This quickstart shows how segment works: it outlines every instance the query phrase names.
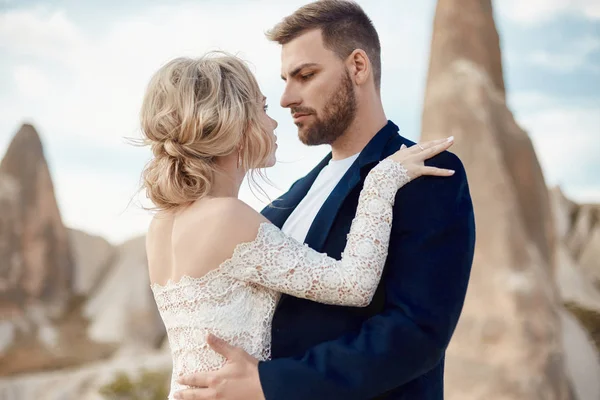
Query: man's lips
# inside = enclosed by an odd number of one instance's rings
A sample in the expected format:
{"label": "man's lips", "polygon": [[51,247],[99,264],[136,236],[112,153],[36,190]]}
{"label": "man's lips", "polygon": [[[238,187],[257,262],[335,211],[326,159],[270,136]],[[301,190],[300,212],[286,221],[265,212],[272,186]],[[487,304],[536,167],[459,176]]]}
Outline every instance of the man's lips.
{"label": "man's lips", "polygon": [[304,118],[310,115],[311,114],[305,113],[295,113],[293,114],[292,115],[293,118],[295,122],[296,121],[300,119]]}

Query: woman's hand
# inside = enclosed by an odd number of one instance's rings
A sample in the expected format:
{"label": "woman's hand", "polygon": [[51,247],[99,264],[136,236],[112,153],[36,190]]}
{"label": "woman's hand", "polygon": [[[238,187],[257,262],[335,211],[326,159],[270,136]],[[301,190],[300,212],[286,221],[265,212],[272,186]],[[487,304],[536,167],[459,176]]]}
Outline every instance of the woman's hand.
{"label": "woman's hand", "polygon": [[426,142],[409,147],[404,145],[395,153],[388,158],[400,163],[407,171],[408,176],[412,180],[424,175],[439,176],[449,176],[453,175],[455,171],[447,169],[425,166],[424,161],[448,149],[454,142],[454,137],[448,137],[450,138],[431,141]]}

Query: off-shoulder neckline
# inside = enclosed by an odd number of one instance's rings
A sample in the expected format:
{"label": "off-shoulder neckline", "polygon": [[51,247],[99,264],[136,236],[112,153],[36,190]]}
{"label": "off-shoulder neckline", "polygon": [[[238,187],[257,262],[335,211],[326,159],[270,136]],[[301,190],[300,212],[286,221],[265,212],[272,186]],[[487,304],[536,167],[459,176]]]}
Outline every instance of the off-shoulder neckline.
{"label": "off-shoulder neckline", "polygon": [[222,262],[218,266],[199,277],[195,277],[187,274],[182,275],[176,282],[169,278],[165,284],[161,284],[153,281],[150,286],[153,291],[157,293],[183,286],[183,285],[193,283],[201,283],[207,281],[215,275],[221,274],[236,258],[243,250],[255,244],[260,237],[265,234],[267,227],[271,229],[279,229],[270,222],[264,221],[259,224],[258,232],[256,236],[252,241],[246,242],[241,242],[236,245],[230,257]]}

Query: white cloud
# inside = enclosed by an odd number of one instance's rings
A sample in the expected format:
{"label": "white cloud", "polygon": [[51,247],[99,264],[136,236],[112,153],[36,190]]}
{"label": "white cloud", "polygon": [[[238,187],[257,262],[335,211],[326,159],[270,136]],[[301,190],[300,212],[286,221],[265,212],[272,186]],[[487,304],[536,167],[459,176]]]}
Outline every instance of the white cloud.
{"label": "white cloud", "polygon": [[[170,7],[149,8],[131,19],[120,19],[111,25],[107,24],[105,33],[98,37],[85,37],[63,11],[48,12],[40,7],[32,10],[12,11],[1,14],[1,44],[12,56],[33,55],[40,60],[36,70],[36,77],[47,75],[52,83],[48,89],[53,93],[52,100],[41,104],[33,104],[26,99],[7,92],[0,100],[0,105],[17,102],[22,117],[34,116],[47,131],[63,135],[80,136],[104,146],[122,146],[122,137],[134,135],[138,125],[137,117],[145,86],[153,72],[162,64],[173,57],[183,55],[198,55],[216,46],[227,49],[240,49],[254,55],[255,59],[261,55],[270,56],[272,60],[277,60],[277,47],[269,45],[256,28],[256,21],[247,19],[248,10],[235,10],[225,7],[218,9],[204,3]],[[22,89],[27,83],[21,70],[16,85]],[[226,21],[239,29],[224,29],[222,21]],[[240,30],[252,32],[246,35],[239,35]],[[263,19],[269,15],[268,11],[263,14]],[[36,66],[28,66],[31,71]]]}
{"label": "white cloud", "polygon": [[[131,176],[126,176],[83,169],[79,170],[56,170],[53,177],[57,199],[63,220],[67,226],[105,237],[115,244],[130,238],[135,235],[143,233],[150,219],[149,213],[137,207],[135,203],[129,206],[127,205],[134,195],[137,188],[137,180]],[[134,199],[142,199],[146,197],[142,195]]]}
{"label": "white cloud", "polygon": [[30,65],[19,65],[14,68],[13,73],[13,78],[19,95],[26,99],[48,99],[52,94],[50,91],[51,85],[45,73],[38,68]]}
{"label": "white cloud", "polygon": [[[138,112],[146,85],[152,73],[168,60],[177,56],[197,56],[209,50],[222,49],[235,52],[250,62],[272,105],[278,104],[282,86],[279,80],[279,47],[265,39],[263,32],[304,2],[299,1],[282,3],[263,1],[262,2],[221,4],[214,2],[206,2],[144,8],[133,16],[108,22],[102,36],[85,36],[83,28],[76,25],[64,11],[49,11],[43,8],[7,12],[1,15],[0,42],[12,56],[25,53],[34,55],[40,59],[39,65],[28,65],[29,70],[35,69],[35,78],[46,76],[44,89],[52,93],[52,100],[35,104],[10,92],[0,96],[0,107],[10,104],[18,109],[14,119],[34,117],[49,133],[82,137],[103,146],[123,146],[122,138],[136,134],[138,127]],[[423,71],[427,61],[427,26],[416,22],[424,18],[415,18],[419,12],[404,6],[399,10],[406,20],[403,24],[390,23],[382,6],[366,0],[365,7],[375,21],[381,21],[381,36],[384,47],[384,82],[395,87],[390,93],[395,107],[400,108],[397,86],[417,94],[424,81]],[[17,83],[29,93],[32,86],[23,76]],[[281,126],[280,130],[296,130],[286,116],[287,123]],[[414,96],[403,96],[402,100],[414,102]],[[432,10],[432,2],[425,2],[425,6]],[[398,36],[413,39],[397,41]]]}
{"label": "white cloud", "polygon": [[507,102],[511,110],[524,110],[546,108],[556,105],[556,101],[557,99],[535,91],[523,91],[519,92],[507,92]]}
{"label": "white cloud", "polygon": [[596,37],[585,37],[581,39],[575,40],[566,52],[555,53],[546,51],[539,51],[533,52],[529,58],[529,62],[534,65],[561,72],[572,72],[581,68],[596,71],[600,71],[600,66],[593,64],[587,62],[587,57],[600,48],[600,39]]}
{"label": "white cloud", "polygon": [[566,189],[563,189],[565,186],[560,187],[564,190],[565,194],[568,198],[576,200],[579,204],[583,204],[590,203],[597,204],[600,200],[600,184],[593,186],[570,187],[566,187]]}
{"label": "white cloud", "polygon": [[[529,134],[533,142],[548,185],[559,185],[577,201],[588,201],[590,195],[595,194],[600,182],[594,186],[592,182],[585,178],[597,172],[592,171],[593,165],[597,163],[597,158],[600,153],[600,107],[596,105],[589,107],[571,108],[562,106],[557,107],[541,108],[536,111],[525,113],[521,115],[517,112],[517,121]],[[594,201],[600,201],[599,195]]]}
{"label": "white cloud", "polygon": [[581,203],[590,202],[600,202],[600,179],[589,178],[597,175],[598,161],[598,154],[600,154],[600,103],[596,100],[578,101],[577,105],[570,105],[560,98],[537,92],[508,92],[508,102],[520,126],[527,131],[533,142],[538,159],[542,167],[546,181],[549,186],[559,185],[569,198]]}
{"label": "white cloud", "polygon": [[596,0],[529,0],[525,1],[521,0],[495,0],[494,7],[498,10],[499,14],[520,23],[529,25],[541,23],[549,20],[562,13],[567,13],[581,15],[591,19],[600,19],[600,3]]}
{"label": "white cloud", "polygon": [[23,9],[9,10],[0,14],[0,47],[14,54],[39,57],[47,59],[61,60],[69,56],[70,52],[82,46],[83,42],[82,34],[71,20],[69,20],[64,10],[51,10],[41,7],[37,7],[33,9]]}

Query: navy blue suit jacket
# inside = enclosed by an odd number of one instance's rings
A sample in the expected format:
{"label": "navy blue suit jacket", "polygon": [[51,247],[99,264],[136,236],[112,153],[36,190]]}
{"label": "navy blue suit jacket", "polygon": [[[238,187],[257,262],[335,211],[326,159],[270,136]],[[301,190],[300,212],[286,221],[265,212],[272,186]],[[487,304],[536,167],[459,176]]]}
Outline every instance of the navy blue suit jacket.
{"label": "navy blue suit jacket", "polygon": [[[260,381],[267,400],[372,399],[405,399],[416,400],[443,399],[443,380],[445,352],[460,315],[466,292],[473,258],[475,238],[474,214],[465,171],[459,159],[451,152],[445,152],[427,161],[426,165],[453,169],[457,172],[451,177],[421,177],[400,189],[396,195],[389,252],[381,282],[371,304],[364,308],[332,306],[283,295],[274,316],[272,327],[272,360],[259,363]],[[403,143],[410,147],[413,143],[398,134],[398,127],[389,120],[363,150],[328,198],[314,220],[305,242],[314,249],[340,260],[357,206],[360,191],[367,173],[381,160],[397,151]],[[282,226],[293,210],[304,197],[319,173],[332,157],[330,153],[308,175],[294,183],[287,192],[263,210],[262,214],[278,227]]]}

